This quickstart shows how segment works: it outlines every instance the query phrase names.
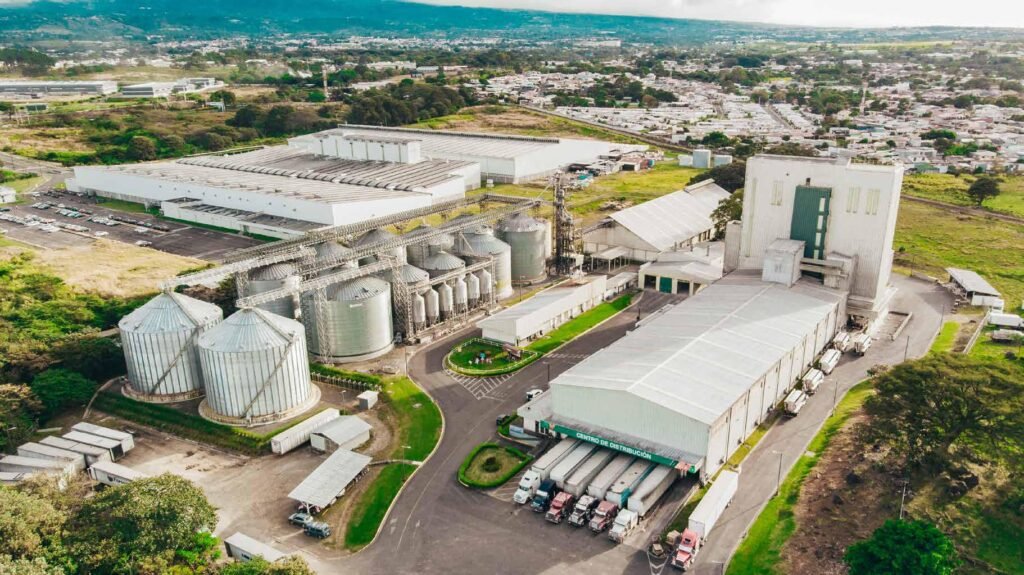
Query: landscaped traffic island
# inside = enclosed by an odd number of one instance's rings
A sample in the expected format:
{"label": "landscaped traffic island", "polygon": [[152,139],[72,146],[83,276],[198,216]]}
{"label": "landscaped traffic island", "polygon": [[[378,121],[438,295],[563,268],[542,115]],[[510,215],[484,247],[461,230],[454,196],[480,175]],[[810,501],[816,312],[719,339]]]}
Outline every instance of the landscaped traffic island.
{"label": "landscaped traffic island", "polygon": [[474,338],[464,342],[453,348],[445,359],[445,363],[449,369],[461,374],[475,376],[485,376],[498,375],[515,371],[524,367],[539,358],[541,354],[530,350],[520,349],[513,351],[499,343],[478,338]]}
{"label": "landscaped traffic island", "polygon": [[494,443],[484,443],[477,446],[465,459],[460,467],[458,476],[461,483],[470,487],[483,488],[491,488],[500,486],[514,476],[532,460],[531,456],[513,447],[504,447]]}

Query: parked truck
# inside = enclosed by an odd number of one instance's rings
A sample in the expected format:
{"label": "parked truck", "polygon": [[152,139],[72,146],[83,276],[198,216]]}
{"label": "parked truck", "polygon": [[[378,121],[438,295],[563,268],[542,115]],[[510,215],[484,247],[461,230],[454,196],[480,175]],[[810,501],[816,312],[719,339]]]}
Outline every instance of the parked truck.
{"label": "parked truck", "polygon": [[609,531],[608,538],[620,544],[626,537],[639,523],[639,515],[636,513],[627,509],[623,509],[617,515]]}
{"label": "parked truck", "polygon": [[819,366],[822,373],[826,375],[830,375],[837,365],[841,357],[840,351],[836,349],[828,349],[822,356],[819,362]]}
{"label": "parked truck", "polygon": [[538,487],[531,502],[531,508],[534,512],[541,513],[546,512],[558,490],[556,483],[550,479],[545,479]]}
{"label": "parked truck", "polygon": [[557,494],[554,498],[550,506],[545,514],[545,519],[549,522],[559,524],[566,518],[573,509],[575,501],[575,497],[571,494],[563,491]]}
{"label": "parked truck", "polygon": [[581,442],[577,440],[569,438],[565,438],[553,446],[535,462],[531,469],[539,475],[541,481],[548,479],[553,469]]}
{"label": "parked truck", "polygon": [[690,515],[687,528],[699,536],[702,544],[708,537],[713,528],[732,500],[738,488],[739,473],[731,471],[722,471]]}
{"label": "parked truck", "polygon": [[611,460],[591,482],[586,489],[588,494],[600,500],[604,499],[608,490],[615,481],[628,469],[635,459],[633,456],[624,453],[620,453]]}
{"label": "parked truck", "polygon": [[653,469],[656,465],[646,460],[637,459],[630,466],[612,485],[606,494],[605,499],[614,503],[624,510],[630,496]]}
{"label": "parked truck", "polygon": [[105,485],[112,486],[126,484],[136,480],[148,477],[146,474],[132,469],[119,464],[107,461],[102,461],[92,465],[89,469],[89,475],[96,481]]}
{"label": "parked truck", "polygon": [[600,501],[589,495],[583,495],[577,502],[568,520],[569,524],[575,527],[581,527],[588,524],[591,520],[594,514],[595,509]]}
{"label": "parked truck", "polygon": [[819,369],[811,368],[802,377],[803,390],[807,395],[814,395],[824,380],[824,374]]}
{"label": "parked truck", "polygon": [[563,490],[573,494],[574,496],[579,497],[584,494],[588,487],[594,479],[615,456],[615,452],[607,449],[598,449],[581,465],[568,478],[562,486]]}
{"label": "parked truck", "polygon": [[689,529],[684,529],[675,546],[671,561],[672,566],[685,572],[691,567],[696,556],[700,549],[702,541],[697,533]]}
{"label": "parked truck", "polygon": [[846,353],[851,347],[852,339],[849,333],[844,331],[839,331],[836,335],[832,342],[835,349],[842,353]]}
{"label": "parked truck", "polygon": [[81,432],[118,441],[121,445],[123,452],[127,453],[134,448],[134,438],[131,434],[121,431],[102,426],[95,425],[87,422],[81,422],[72,426],[72,430]]}
{"label": "parked truck", "polygon": [[662,465],[657,465],[639,485],[635,491],[628,499],[627,509],[636,513],[642,518],[651,510],[680,475],[675,469]]}
{"label": "parked truck", "polygon": [[858,333],[853,338],[853,349],[856,355],[861,356],[865,355],[870,348],[872,343],[871,337],[865,333]]}
{"label": "parked truck", "polygon": [[594,514],[590,521],[589,526],[590,530],[596,533],[602,532],[610,527],[614,521],[619,511],[619,507],[610,501],[601,501],[594,511]]}
{"label": "parked truck", "polygon": [[789,417],[795,417],[806,403],[807,399],[807,395],[800,390],[794,388],[786,397],[784,401],[784,414]]}
{"label": "parked truck", "polygon": [[100,461],[111,461],[111,455],[109,451],[100,447],[82,444],[64,438],[52,436],[44,437],[38,442],[43,445],[48,445],[82,454],[85,458],[87,465],[92,465]]}
{"label": "parked truck", "polygon": [[567,456],[552,469],[550,476],[556,483],[560,490],[564,490],[566,481],[576,470],[580,468],[597,449],[597,445],[587,442],[579,442]]}
{"label": "parked truck", "polygon": [[522,477],[516,491],[513,495],[513,501],[517,504],[521,505],[526,503],[531,499],[542,480],[540,474],[531,469],[526,472]]}
{"label": "parked truck", "polygon": [[17,455],[32,458],[44,459],[72,463],[77,471],[84,471],[86,467],[86,461],[84,455],[64,449],[33,442],[27,442],[17,447]]}

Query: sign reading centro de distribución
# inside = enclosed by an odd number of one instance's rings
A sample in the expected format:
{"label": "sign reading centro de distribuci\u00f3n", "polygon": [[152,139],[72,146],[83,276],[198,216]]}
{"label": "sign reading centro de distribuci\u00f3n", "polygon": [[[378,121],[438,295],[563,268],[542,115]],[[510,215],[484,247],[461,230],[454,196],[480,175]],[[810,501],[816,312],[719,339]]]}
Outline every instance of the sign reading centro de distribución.
{"label": "sign reading centro de distribuci\u00f3n", "polygon": [[643,450],[628,446],[597,436],[585,433],[556,424],[553,429],[557,432],[570,437],[593,443],[599,446],[618,451],[656,463],[670,467],[675,467],[678,462],[674,460],[655,454],[650,453]]}

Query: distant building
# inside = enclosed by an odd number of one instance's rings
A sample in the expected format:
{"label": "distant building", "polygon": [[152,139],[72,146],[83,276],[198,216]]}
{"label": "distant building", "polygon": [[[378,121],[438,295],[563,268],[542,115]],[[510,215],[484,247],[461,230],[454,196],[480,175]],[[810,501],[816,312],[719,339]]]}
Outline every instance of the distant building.
{"label": "distant building", "polygon": [[41,95],[105,95],[117,92],[117,83],[113,81],[22,81],[0,80],[0,94]]}
{"label": "distant building", "polygon": [[17,198],[16,191],[10,187],[0,186],[0,204],[11,203],[15,202]]}

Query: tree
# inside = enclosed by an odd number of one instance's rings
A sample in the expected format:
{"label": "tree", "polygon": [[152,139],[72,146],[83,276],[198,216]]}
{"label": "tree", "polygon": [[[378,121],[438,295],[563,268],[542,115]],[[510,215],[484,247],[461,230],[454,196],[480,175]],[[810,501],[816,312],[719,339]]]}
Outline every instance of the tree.
{"label": "tree", "polygon": [[227,90],[218,90],[209,95],[212,101],[222,101],[226,107],[234,106],[237,100],[235,93]]}
{"label": "tree", "polygon": [[722,200],[712,213],[711,218],[715,226],[715,239],[722,239],[725,234],[726,225],[731,221],[736,221],[740,220],[742,215],[743,195],[743,190],[739,189],[729,197]]}
{"label": "tree", "polygon": [[929,465],[938,467],[947,462],[956,447],[984,449],[996,442],[1021,444],[1024,439],[1024,416],[1020,410],[1005,408],[1019,401],[1021,373],[1019,369],[959,355],[937,354],[899,365],[874,377],[876,393],[865,401],[865,410],[871,418],[867,430],[868,439],[891,447],[894,455],[913,466]]}
{"label": "tree", "polygon": [[12,446],[21,444],[30,437],[36,428],[36,419],[43,410],[43,405],[27,386],[11,384],[0,384],[0,452],[9,451]]}
{"label": "tree", "polygon": [[152,139],[144,136],[133,136],[129,142],[127,150],[127,154],[130,159],[138,161],[144,161],[156,159],[157,155],[157,149],[155,144]]}
{"label": "tree", "polygon": [[219,571],[217,575],[315,575],[314,571],[310,568],[303,558],[299,556],[290,556],[271,563],[261,557],[257,557],[247,562],[237,562],[226,565]]}
{"label": "tree", "polygon": [[65,575],[66,571],[62,567],[51,565],[42,557],[16,559],[8,555],[0,555],[0,574],[5,575]]}
{"label": "tree", "polygon": [[643,108],[650,109],[659,107],[660,103],[658,99],[653,96],[649,94],[644,94],[641,100],[641,104]]}
{"label": "tree", "polygon": [[949,538],[930,523],[925,521],[905,521],[890,519],[875,531],[869,539],[855,543],[846,549],[843,560],[849,566],[849,575],[888,575],[898,573],[902,575],[947,575],[953,573],[959,564],[955,549]]}
{"label": "tree", "polygon": [[185,141],[181,136],[174,134],[170,134],[165,136],[161,137],[160,141],[164,148],[171,153],[176,155],[184,153],[185,149]]}
{"label": "tree", "polygon": [[35,377],[30,384],[31,390],[39,399],[43,403],[45,416],[50,417],[66,408],[74,406],[84,406],[91,398],[98,386],[95,382],[74,371],[61,368],[45,370]]}
{"label": "tree", "polygon": [[8,556],[16,559],[31,558],[45,555],[60,546],[60,533],[66,517],[45,499],[21,492],[13,488],[0,486],[0,556]]}
{"label": "tree", "polygon": [[178,551],[195,552],[197,545],[197,532],[212,531],[216,523],[216,513],[201,490],[183,478],[169,474],[138,480],[131,483],[107,489],[83,503],[81,510],[69,521],[64,540],[70,554],[78,563],[82,572],[126,571],[137,565],[155,565],[172,560]]}
{"label": "tree", "polygon": [[798,144],[794,142],[786,142],[772,147],[765,150],[766,154],[782,155],[787,156],[814,157],[818,156],[817,152],[812,148]]}
{"label": "tree", "polygon": [[226,122],[229,125],[237,127],[256,127],[263,122],[264,112],[260,108],[251,105],[241,107],[236,111],[234,116]]}
{"label": "tree", "polygon": [[704,136],[701,141],[701,144],[714,148],[726,146],[730,144],[731,140],[727,135],[719,131],[713,131]]}
{"label": "tree", "polygon": [[688,182],[688,186],[708,179],[713,179],[718,185],[727,191],[731,192],[743,188],[745,184],[745,162],[732,162],[732,163],[714,167],[709,170],[695,176]]}
{"label": "tree", "polygon": [[114,376],[124,374],[126,369],[123,350],[114,340],[92,334],[78,334],[69,336],[56,345],[52,356],[65,367],[73,369],[87,378],[97,381],[104,381]]}
{"label": "tree", "polygon": [[979,207],[982,206],[985,200],[1000,195],[999,182],[994,177],[984,176],[976,179],[967,190],[967,194]]}

